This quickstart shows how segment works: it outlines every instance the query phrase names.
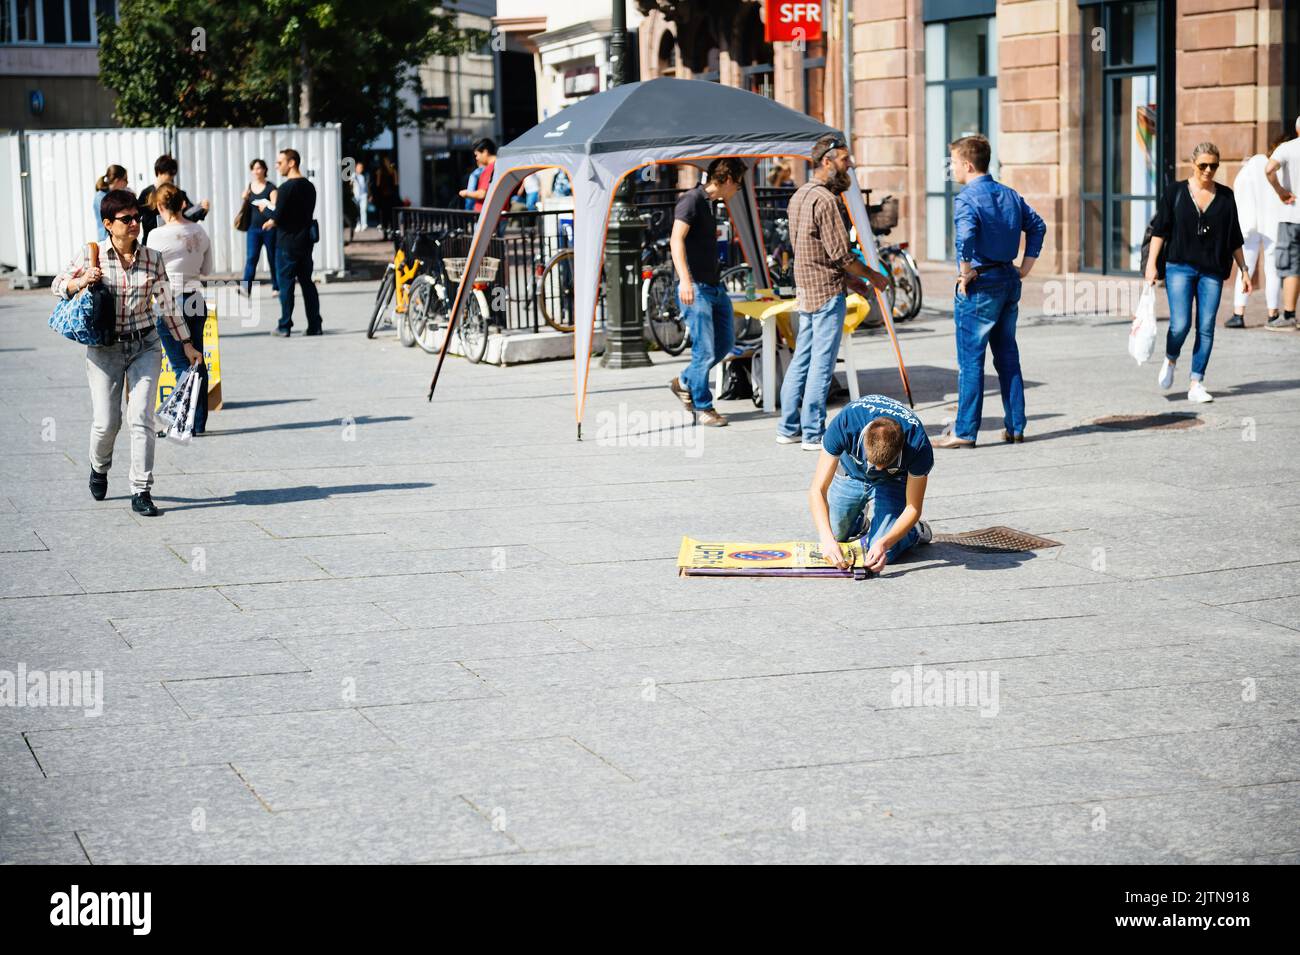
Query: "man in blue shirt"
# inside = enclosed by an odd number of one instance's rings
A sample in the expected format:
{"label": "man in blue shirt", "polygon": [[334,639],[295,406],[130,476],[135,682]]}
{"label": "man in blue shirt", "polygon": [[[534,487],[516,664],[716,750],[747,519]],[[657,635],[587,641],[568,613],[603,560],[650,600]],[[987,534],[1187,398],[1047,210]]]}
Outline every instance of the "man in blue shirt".
{"label": "man in blue shirt", "polygon": [[[1041,250],[1046,229],[1043,219],[1013,190],[987,175],[992,151],[985,136],[975,135],[960,138],[950,145],[952,177],[965,188],[954,199],[956,250],[960,266],[954,306],[958,363],[958,413],[951,430],[935,440],[934,445],[943,448],[975,448],[982,414],[985,351],[991,346],[1004,408],[1004,442],[1023,442],[1025,426],[1024,389],[1015,334],[1022,279],[1029,274]],[[1020,267],[1013,264],[1020,247],[1022,231],[1027,237]]]}
{"label": "man in blue shirt", "polygon": [[842,568],[849,565],[838,543],[864,537],[865,566],[877,573],[917,543],[929,543],[933,536],[927,523],[920,520],[928,478],[934,463],[933,451],[921,421],[908,407],[889,397],[875,394],[861,397],[844,407],[825,431],[817,467],[809,492],[810,509],[819,536],[821,552]]}

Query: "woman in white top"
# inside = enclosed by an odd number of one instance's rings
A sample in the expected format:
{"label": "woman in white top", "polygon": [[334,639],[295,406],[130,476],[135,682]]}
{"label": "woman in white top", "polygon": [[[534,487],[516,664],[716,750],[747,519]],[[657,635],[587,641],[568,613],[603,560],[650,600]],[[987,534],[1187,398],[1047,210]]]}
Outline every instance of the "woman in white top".
{"label": "woman in white top", "polygon": [[[182,214],[185,200],[182,191],[170,184],[165,184],[156,191],[156,203],[163,223],[151,231],[146,245],[162,254],[169,283],[181,307],[182,316],[188,328],[190,340],[202,350],[207,311],[199,278],[212,272],[213,264],[210,238],[202,226],[185,218]],[[194,435],[200,435],[205,431],[207,415],[208,370],[205,357],[197,366],[202,397],[196,409]],[[188,367],[179,342],[174,342],[171,335],[163,335],[160,327],[160,336],[172,370]]]}
{"label": "woman in white top", "polygon": [[[1256,154],[1245,163],[1232,184],[1237,201],[1239,223],[1244,239],[1243,251],[1247,270],[1253,275],[1258,259],[1263,256],[1265,298],[1271,323],[1277,320],[1280,299],[1281,281],[1275,262],[1275,249],[1281,203],[1264,175],[1269,156],[1282,140],[1273,143],[1267,154]],[[1248,296],[1243,290],[1240,273],[1234,285],[1234,313],[1224,325],[1228,328],[1244,328],[1244,313]]]}

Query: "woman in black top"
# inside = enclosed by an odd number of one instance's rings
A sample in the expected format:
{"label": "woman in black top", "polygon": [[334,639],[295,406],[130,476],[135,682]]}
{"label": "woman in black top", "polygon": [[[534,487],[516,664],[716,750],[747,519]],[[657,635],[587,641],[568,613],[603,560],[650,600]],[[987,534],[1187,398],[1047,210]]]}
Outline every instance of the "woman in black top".
{"label": "woman in black top", "polygon": [[278,292],[278,278],[276,270],[275,243],[275,230],[263,230],[262,225],[269,219],[276,206],[277,193],[275,185],[267,179],[268,166],[263,159],[254,159],[249,166],[253,179],[243,192],[242,200],[251,203],[251,217],[246,236],[246,260],[242,282],[245,293],[249,293],[260,260],[262,247],[266,247],[272,290]]}
{"label": "woman in black top", "polygon": [[1193,176],[1167,190],[1161,200],[1153,225],[1145,278],[1151,286],[1157,281],[1157,261],[1163,247],[1168,244],[1165,282],[1170,311],[1165,357],[1157,383],[1164,390],[1172,386],[1176,362],[1191,326],[1193,300],[1196,305],[1196,335],[1189,382],[1188,401],[1202,403],[1214,400],[1202,384],[1212,348],[1216,314],[1225,280],[1229,277],[1234,259],[1242,273],[1245,293],[1252,289],[1242,250],[1244,244],[1232,189],[1213,181],[1219,165],[1220,154],[1214,143],[1204,142],[1193,149]]}

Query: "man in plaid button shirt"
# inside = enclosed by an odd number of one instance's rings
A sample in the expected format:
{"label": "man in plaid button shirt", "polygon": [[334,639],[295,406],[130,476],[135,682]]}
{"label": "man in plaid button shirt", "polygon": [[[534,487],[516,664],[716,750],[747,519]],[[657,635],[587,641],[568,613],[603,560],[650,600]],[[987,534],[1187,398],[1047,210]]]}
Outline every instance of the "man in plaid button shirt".
{"label": "man in plaid button shirt", "polygon": [[801,443],[804,450],[819,451],[825,426],[826,401],[841,340],[846,308],[846,289],[867,295],[865,280],[883,291],[888,280],[853,256],[841,208],[841,194],[854,185],[848,148],[844,138],[829,134],[817,140],[811,154],[814,171],[811,178],[792,195],[788,208],[790,233],[794,248],[794,267],[799,321],[795,351],[781,388],[781,414],[776,441],[783,444]]}
{"label": "man in plaid button shirt", "polygon": [[107,472],[111,466],[114,444],[122,422],[121,405],[124,378],[129,390],[128,412],[130,417],[132,510],[150,518],[159,513],[151,498],[152,473],[156,436],[154,418],[155,398],[162,352],[154,315],[160,311],[170,333],[182,346],[192,366],[203,360],[201,351],[193,345],[171,289],[161,253],[138,242],[141,225],[137,198],[128,190],[112,190],[101,201],[100,215],[111,240],[100,249],[99,267],[92,266],[85,246],[54,280],[53,294],[67,300],[96,282],[102,282],[114,293],[117,341],[109,346],[87,346],[86,360],[93,410],[89,450],[91,469],[89,487],[93,498],[103,500],[107,492]]}

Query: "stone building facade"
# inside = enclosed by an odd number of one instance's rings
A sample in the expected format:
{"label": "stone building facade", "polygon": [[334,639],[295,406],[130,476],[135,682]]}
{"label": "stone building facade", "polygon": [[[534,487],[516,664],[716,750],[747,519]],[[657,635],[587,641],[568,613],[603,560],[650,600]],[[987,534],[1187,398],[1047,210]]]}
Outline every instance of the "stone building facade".
{"label": "stone building facade", "polygon": [[[893,238],[908,241],[920,259],[951,260],[951,205],[956,186],[946,177],[947,142],[966,132],[982,132],[995,143],[995,174],[1022,193],[1050,224],[1042,262],[1043,272],[1090,271],[1122,274],[1135,270],[1143,231],[1163,188],[1189,174],[1191,147],[1212,140],[1223,153],[1218,180],[1229,184],[1244,161],[1288,131],[1300,110],[1300,2],[1274,0],[823,0],[826,40],[803,51],[762,42],[763,3],[738,1],[704,4],[641,0],[641,78],[670,75],[712,79],[763,93],[842,129],[849,114],[859,176],[874,194],[900,196],[902,217]],[[852,63],[849,89],[842,82],[844,56]]]}

